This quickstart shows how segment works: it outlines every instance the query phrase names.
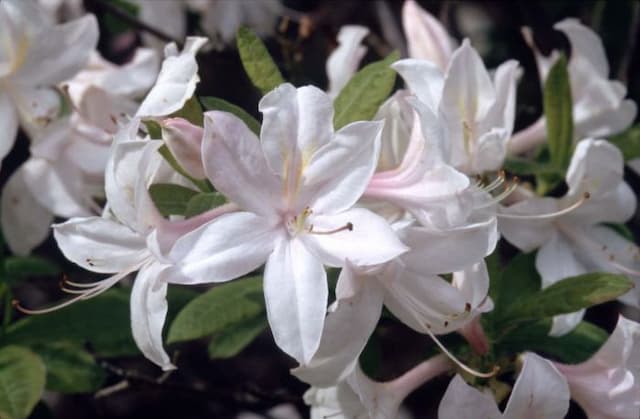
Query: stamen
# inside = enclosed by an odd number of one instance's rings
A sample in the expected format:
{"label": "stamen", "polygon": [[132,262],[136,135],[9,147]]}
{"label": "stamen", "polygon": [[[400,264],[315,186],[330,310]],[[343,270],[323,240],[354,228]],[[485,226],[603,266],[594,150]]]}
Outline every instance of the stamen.
{"label": "stamen", "polygon": [[325,231],[317,231],[313,229],[313,225],[309,226],[308,233],[312,234],[321,235],[328,235],[337,233],[343,231],[347,230],[352,232],[354,227],[352,222],[347,222],[344,226],[337,228],[333,230]]}
{"label": "stamen", "polygon": [[581,198],[577,201],[571,205],[561,210],[551,213],[534,215],[520,214],[502,213],[498,212],[497,215],[499,217],[508,219],[525,220],[540,220],[551,219],[559,217],[567,214],[573,211],[583,205],[590,197],[589,192],[585,192]]}
{"label": "stamen", "polygon": [[506,175],[504,171],[500,171],[497,178],[495,179],[489,184],[481,188],[487,193],[491,192],[497,188],[504,183],[506,179]]}
{"label": "stamen", "polygon": [[481,378],[490,378],[496,375],[501,368],[497,365],[494,366],[491,372],[485,373],[480,372],[473,369],[465,364],[452,354],[446,348],[435,336],[430,330],[430,326],[427,324],[427,332],[428,334],[436,344],[443,352],[450,359],[458,366],[463,370],[468,373],[474,376]]}
{"label": "stamen", "polygon": [[488,207],[494,205],[498,203],[507,197],[517,189],[519,183],[519,179],[515,176],[511,181],[506,187],[505,190],[498,195],[487,201],[475,207],[475,209],[480,209]]}
{"label": "stamen", "polygon": [[614,261],[614,259],[610,257],[614,255],[610,255],[609,262],[611,265],[619,270],[623,273],[628,275],[640,277],[640,271],[636,270],[633,269]]}

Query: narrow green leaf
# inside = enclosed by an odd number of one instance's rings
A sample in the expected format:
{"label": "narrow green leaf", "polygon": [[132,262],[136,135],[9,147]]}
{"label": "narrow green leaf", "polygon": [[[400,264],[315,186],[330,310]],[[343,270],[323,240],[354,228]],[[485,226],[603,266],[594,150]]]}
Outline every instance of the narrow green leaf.
{"label": "narrow green leaf", "polygon": [[187,203],[184,213],[185,217],[188,218],[198,215],[226,203],[226,198],[221,194],[217,192],[211,192],[207,193],[200,193],[191,197]]}
{"label": "narrow green leaf", "polygon": [[373,118],[381,105],[391,92],[396,81],[396,72],[389,66],[398,59],[400,54],[396,51],[380,61],[369,64],[356,73],[340,92],[334,102],[335,113],[334,118],[334,125],[336,130],[354,121],[369,120]]}
{"label": "narrow green leaf", "polygon": [[158,151],[172,168],[178,173],[184,177],[189,180],[203,192],[211,192],[212,188],[207,180],[193,178],[178,162],[169,149],[164,143],[158,150]]}
{"label": "narrow green leaf", "polygon": [[268,324],[265,313],[254,318],[250,318],[229,326],[224,330],[214,336],[209,345],[208,352],[211,359],[224,359],[233,357],[239,353],[267,328]]}
{"label": "narrow green leaf", "polygon": [[261,125],[253,116],[240,107],[223,99],[215,97],[202,97],[199,99],[206,110],[213,110],[229,112],[243,121],[249,128],[254,133],[259,136]]}
{"label": "narrow green leaf", "polygon": [[580,363],[585,361],[595,354],[608,338],[607,332],[592,324],[584,321],[568,334],[560,337],[553,337],[548,335],[551,328],[551,319],[545,319],[515,328],[503,338],[499,344],[499,350],[511,354],[529,351],[540,353],[565,363]]}
{"label": "narrow green leaf", "polygon": [[159,123],[153,120],[143,120],[142,123],[144,124],[151,139],[161,139],[162,137],[162,129]]}
{"label": "narrow green leaf", "polygon": [[60,268],[55,263],[43,258],[35,256],[9,256],[4,261],[4,265],[5,273],[9,281],[19,279],[43,276],[54,276],[60,274]]}
{"label": "narrow green leaf", "polygon": [[564,279],[535,294],[523,299],[517,304],[511,306],[505,316],[514,319],[530,319],[534,320],[558,315],[571,313],[585,308],[612,300],[624,294],[633,287],[633,283],[625,276],[605,273],[589,273]]}
{"label": "narrow green leaf", "polygon": [[187,208],[187,202],[199,193],[196,191],[180,185],[159,183],[150,185],[149,190],[150,196],[156,207],[162,215],[166,217],[172,215],[184,215]]}
{"label": "narrow green leaf", "polygon": [[65,342],[53,342],[48,344],[41,344],[33,346],[32,350],[40,356],[45,364],[47,373],[46,387],[49,390],[72,394],[73,393],[86,393],[93,392],[99,389],[103,383],[106,377],[104,370],[98,366],[92,356],[76,344]]}
{"label": "narrow green leaf", "polygon": [[259,316],[265,309],[262,288],[262,279],[258,277],[251,277],[216,286],[192,300],[177,316],[170,326],[167,340],[169,343],[197,339],[217,333],[221,333],[227,328],[246,320]]}
{"label": "narrow green leaf", "polygon": [[564,171],[568,166],[571,156],[571,152],[573,144],[573,125],[572,102],[571,90],[566,58],[562,54],[550,70],[545,83],[543,100],[545,117],[547,126],[547,133],[551,162],[555,167]]}
{"label": "narrow green leaf", "polygon": [[504,169],[509,172],[519,176],[530,175],[550,174],[562,176],[563,172],[557,168],[550,165],[527,159],[514,157],[508,157],[504,163]]}
{"label": "narrow green leaf", "polygon": [[173,113],[170,117],[176,117],[183,118],[187,120],[193,124],[202,127],[203,125],[203,112],[202,107],[196,96],[192,96],[179,111]]}
{"label": "narrow green leaf", "polygon": [[264,94],[269,92],[279,85],[285,82],[278,68],[261,39],[250,29],[242,26],[237,33],[237,46],[243,66],[252,83]]}
{"label": "narrow green leaf", "polygon": [[35,354],[26,348],[15,346],[7,346],[0,349],[0,418],[5,419],[23,419],[27,418],[40,398],[44,389],[46,374],[45,366],[42,360]]}
{"label": "narrow green leaf", "polygon": [[620,134],[613,136],[609,140],[621,150],[625,161],[628,161],[633,159],[640,158],[640,124],[636,124],[624,132]]}

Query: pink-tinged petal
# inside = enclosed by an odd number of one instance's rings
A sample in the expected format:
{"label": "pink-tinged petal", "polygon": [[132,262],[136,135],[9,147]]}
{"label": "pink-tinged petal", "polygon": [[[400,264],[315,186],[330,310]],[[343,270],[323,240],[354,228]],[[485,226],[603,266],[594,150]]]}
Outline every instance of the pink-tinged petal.
{"label": "pink-tinged petal", "polygon": [[[498,216],[499,222],[499,230],[506,240],[524,252],[529,252],[539,247],[549,241],[555,230],[552,220],[529,220],[513,219]],[[518,202],[508,207],[501,207],[499,213],[521,215],[533,215],[550,214],[556,212],[560,209],[558,200],[554,198],[533,198]]]}
{"label": "pink-tinged petal", "polygon": [[[542,279],[542,287],[545,288],[565,278],[580,275],[589,271],[582,261],[578,259],[573,246],[567,240],[562,234],[554,234],[548,242],[541,246],[536,256],[536,268]],[[580,311],[554,317],[551,331],[548,333],[552,336],[561,336],[569,332],[575,328],[582,319],[585,309]]]}
{"label": "pink-tinged petal", "polygon": [[609,77],[609,67],[604,47],[600,38],[594,31],[583,25],[576,18],[569,18],[555,24],[554,28],[563,32],[569,39],[571,46],[571,66],[578,66],[587,65],[594,69],[600,77],[605,78]]}
{"label": "pink-tinged petal", "polygon": [[19,124],[18,114],[8,94],[0,91],[0,129],[3,134],[0,140],[0,163],[13,147],[17,133]]}
{"label": "pink-tinged petal", "polygon": [[54,218],[53,214],[41,205],[31,194],[24,179],[22,169],[18,168],[11,176],[4,186],[0,200],[0,217],[3,235],[12,252],[21,255],[28,254],[48,237],[50,230],[50,226]]}
{"label": "pink-tinged petal", "polygon": [[145,239],[136,232],[117,222],[99,217],[89,217],[85,218],[73,218],[61,224],[53,225],[54,238],[66,258],[90,271],[101,273],[113,273],[136,270],[150,256],[146,246]]}
{"label": "pink-tinged petal", "polygon": [[202,145],[202,153],[205,172],[215,187],[227,197],[244,209],[259,214],[271,217],[277,209],[283,205],[280,198],[283,187],[280,180],[268,167],[259,140],[240,119],[229,113],[216,111],[205,112],[204,134]]}
{"label": "pink-tinged petal", "polygon": [[303,193],[304,197],[300,202],[308,202],[313,211],[319,214],[330,214],[340,212],[352,207],[362,194],[367,186],[376,167],[380,146],[380,139],[383,122],[356,122],[346,126],[338,131],[332,140],[314,153],[303,173]]}
{"label": "pink-tinged petal", "polygon": [[578,196],[588,191],[591,197],[596,198],[616,188],[622,180],[624,168],[624,160],[622,154],[618,148],[606,140],[585,139],[579,142],[573,154],[566,176],[566,181],[569,187],[568,196]]}
{"label": "pink-tinged petal", "polygon": [[360,208],[355,208],[336,215],[326,216],[311,216],[309,222],[311,233],[302,234],[301,238],[314,254],[324,263],[331,266],[343,266],[347,258],[354,266],[365,266],[374,265],[386,262],[409,250],[398,238],[395,233],[386,221],[381,217],[368,210]]}
{"label": "pink-tinged petal", "polygon": [[249,212],[237,212],[223,215],[183,236],[177,240],[167,256],[175,265],[181,276],[179,283],[192,284],[227,281],[249,273],[264,263],[272,252],[274,247],[274,242],[279,236],[278,229],[263,218]]}
{"label": "pink-tinged petal", "polygon": [[56,215],[65,218],[93,215],[89,208],[89,197],[85,190],[85,185],[80,170],[65,158],[54,161],[30,158],[22,167],[24,179],[31,193],[41,205]]}
{"label": "pink-tinged petal", "polygon": [[620,316],[616,328],[607,341],[593,357],[578,365],[555,364],[568,381],[572,397],[581,407],[590,418],[636,419],[640,414],[640,326],[637,322],[632,321]]}
{"label": "pink-tinged petal", "polygon": [[192,97],[199,79],[198,73],[198,65],[195,56],[199,49],[208,41],[204,37],[188,37],[182,50],[179,54],[174,44],[168,45],[165,49],[166,56],[155,84],[140,106],[136,115],[140,117],[156,117],[169,115],[181,109],[188,99]]}
{"label": "pink-tinged petal", "polygon": [[455,47],[454,42],[440,22],[433,16],[418,5],[416,1],[412,0],[406,0],[402,10],[402,20],[408,47],[410,57],[420,59],[428,60],[434,63],[444,72]]}
{"label": "pink-tinged petal", "polygon": [[405,82],[410,91],[424,104],[434,112],[438,109],[443,92],[444,80],[444,76],[441,69],[429,61],[417,59],[404,59],[394,63],[391,67],[399,73]]}
{"label": "pink-tinged petal", "polygon": [[136,344],[146,358],[158,365],[165,371],[175,369],[163,347],[162,338],[162,332],[168,309],[166,297],[167,291],[167,270],[158,264],[153,263],[142,268],[136,278],[131,292],[130,307],[132,334]]}
{"label": "pink-tinged petal", "polygon": [[203,129],[182,118],[165,119],[162,123],[162,137],[168,147],[178,162],[189,174],[198,179],[202,179],[206,177],[202,161],[201,151],[202,147]]}
{"label": "pink-tinged petal", "polygon": [[381,146],[380,155],[378,161],[377,171],[380,172],[390,171],[397,168],[401,163],[406,153],[412,131],[414,115],[407,100],[409,92],[405,90],[398,90],[386,101],[381,105],[374,119],[377,120],[384,120],[384,125],[381,138]]}
{"label": "pink-tinged petal", "polygon": [[291,187],[291,194],[298,178],[315,152],[330,141],[333,134],[333,104],[331,98],[323,91],[313,86],[305,86],[296,88],[290,84],[283,84],[273,90],[263,97],[259,104],[259,109],[263,114],[263,121],[260,135],[262,147],[268,164],[272,171],[282,177]]}
{"label": "pink-tinged petal", "polygon": [[313,386],[322,387],[329,387],[343,380],[355,370],[360,355],[379,320],[382,308],[382,289],[374,278],[358,274],[348,262],[342,270],[338,280],[338,289],[350,288],[349,295],[337,296],[338,300],[327,315],[321,340],[318,350],[309,363],[292,370],[292,374],[301,380]]}
{"label": "pink-tinged petal", "polygon": [[438,414],[438,419],[456,419],[476,417],[486,419],[501,419],[502,415],[497,406],[493,396],[490,393],[482,392],[467,384],[460,375],[456,375],[450,383],[439,405]]}
{"label": "pink-tinged petal", "polygon": [[495,249],[498,237],[496,226],[496,220],[493,216],[482,220],[456,228],[445,230],[438,230],[419,227],[412,227],[402,230],[399,234],[401,239],[411,250],[401,257],[404,264],[412,271],[433,274],[448,273],[462,270],[471,264],[478,263]]}
{"label": "pink-tinged petal", "polygon": [[523,367],[517,379],[504,412],[504,419],[517,419],[529,417],[536,417],[554,419],[564,418],[569,408],[570,391],[565,379],[551,362],[533,353],[524,353],[523,358]]}
{"label": "pink-tinged petal", "polygon": [[84,67],[88,60],[90,52],[95,49],[98,39],[98,24],[94,15],[87,15],[83,17],[68,23],[47,28],[42,28],[31,41],[24,61],[14,76],[14,80],[31,86],[44,85],[54,85],[67,80],[71,78]]}
{"label": "pink-tinged petal", "polygon": [[356,72],[360,63],[368,48],[362,45],[362,40],[368,35],[369,31],[366,27],[355,25],[345,25],[340,30],[337,37],[338,46],[331,54],[327,60],[326,65],[326,71],[329,82],[328,95],[335,98]]}
{"label": "pink-tinged petal", "polygon": [[283,238],[277,241],[275,248],[266,263],[264,274],[264,291],[268,319],[276,343],[283,351],[303,364],[308,363],[316,352],[320,343],[327,305],[328,292],[325,269],[317,258],[311,254],[300,240]]}

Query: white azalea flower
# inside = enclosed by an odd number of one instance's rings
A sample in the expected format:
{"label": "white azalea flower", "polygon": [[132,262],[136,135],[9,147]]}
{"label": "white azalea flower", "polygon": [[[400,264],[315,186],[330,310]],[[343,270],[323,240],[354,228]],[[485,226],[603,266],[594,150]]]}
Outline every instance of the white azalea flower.
{"label": "white azalea flower", "polygon": [[97,21],[92,14],[62,25],[54,25],[33,0],[5,0],[0,3],[0,130],[4,133],[0,145],[0,159],[4,158],[13,146],[20,121],[24,123],[41,124],[50,120],[57,110],[57,95],[49,88],[71,78],[86,64],[90,53],[96,46],[98,37]]}
{"label": "white azalea flower", "polygon": [[640,417],[640,324],[620,316],[616,328],[605,344],[588,360],[580,364],[574,365],[555,363],[556,368],[564,375],[569,385],[571,396],[582,408],[590,419],[635,419]]}
{"label": "white azalea flower", "polygon": [[[507,61],[498,67],[492,81],[479,55],[466,39],[452,55],[445,73],[429,61],[414,59],[407,59],[396,62],[392,66],[402,76],[412,93],[416,95],[420,103],[416,107],[422,118],[428,118],[430,122],[441,118],[445,126],[448,139],[444,153],[444,160],[460,171],[469,174],[476,174],[499,169],[505,157],[507,144],[513,129],[515,106],[515,94],[518,65],[514,60]],[[433,133],[423,122],[423,128],[428,136]]]}
{"label": "white azalea flower", "polygon": [[[637,112],[637,106],[631,99],[625,99],[626,87],[618,81],[609,80],[609,66],[602,42],[596,33],[572,17],[554,24],[554,28],[564,33],[568,38],[571,45],[571,55],[568,66],[573,104],[574,134],[577,140],[590,137],[605,137],[621,132],[630,126],[634,120]],[[510,152],[516,154],[532,149],[546,140],[546,124],[543,116],[537,122],[513,135],[510,145]],[[542,56],[536,48],[529,30],[525,29],[524,34],[535,55],[539,73],[542,81],[546,80],[547,74],[558,56],[558,52],[554,51],[549,57]]]}
{"label": "white azalea flower", "polygon": [[337,36],[338,46],[331,54],[328,58],[326,64],[326,71],[329,82],[329,87],[327,93],[333,98],[337,97],[340,92],[357,71],[359,65],[367,50],[367,48],[361,44],[363,39],[367,36],[369,32],[368,28],[357,25],[344,25],[340,30]]}
{"label": "white azalea flower", "polygon": [[285,83],[265,96],[259,104],[263,119],[260,141],[237,116],[215,111],[205,113],[205,125],[202,149],[205,173],[216,188],[244,211],[226,215],[179,239],[169,255],[184,276],[191,277],[193,283],[226,281],[248,273],[266,262],[264,284],[268,318],[277,344],[286,352],[301,362],[308,362],[318,347],[327,305],[326,273],[322,264],[341,267],[347,258],[357,265],[373,265],[392,259],[406,250],[384,219],[364,209],[351,209],[361,195],[375,167],[382,124],[377,122],[356,122],[333,133],[333,107],[330,97],[313,86],[297,88]]}
{"label": "white azalea flower", "polygon": [[457,375],[452,380],[440,404],[438,415],[439,419],[481,418],[494,419],[517,419],[533,417],[543,419],[561,419],[565,417],[569,407],[569,388],[566,381],[551,362],[533,353],[525,353],[523,357],[523,366],[513,388],[504,412],[500,412],[496,402],[490,392],[482,392],[466,384],[463,378]]}
{"label": "white azalea flower", "polygon": [[[526,253],[539,247],[536,259],[536,267],[542,278],[543,288],[567,277],[598,271],[628,274],[638,279],[638,249],[631,243],[600,223],[624,223],[635,213],[636,199],[631,189],[623,180],[623,156],[616,147],[604,140],[585,139],[578,143],[565,178],[570,191],[562,198],[533,198],[518,202],[504,209],[499,222],[499,229],[507,240]],[[567,334],[582,318],[583,311],[574,314],[555,317],[551,335]],[[632,291],[623,299],[630,304],[639,305],[637,294]]]}

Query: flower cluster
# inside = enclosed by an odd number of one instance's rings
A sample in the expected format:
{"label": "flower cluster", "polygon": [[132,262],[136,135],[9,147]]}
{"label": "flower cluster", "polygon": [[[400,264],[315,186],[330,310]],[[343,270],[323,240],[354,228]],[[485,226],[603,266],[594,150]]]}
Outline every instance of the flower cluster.
{"label": "flower cluster", "polygon": [[[197,55],[209,40],[190,36],[182,46],[167,44],[161,66],[155,50],[139,48],[129,63],[118,67],[95,52],[99,30],[92,14],[56,26],[32,1],[3,0],[0,4],[0,124],[4,133],[1,157],[10,151],[20,126],[30,137],[30,158],[14,172],[2,191],[2,229],[14,253],[27,254],[46,238],[55,216],[66,220],[52,225],[54,238],[65,257],[88,271],[110,276],[95,282],[65,281],[62,288],[73,296],[57,306],[36,311],[17,304],[23,313],[44,313],[100,295],[135,272],[130,301],[132,335],[142,354],[166,371],[176,368],[162,341],[168,308],[167,291],[170,285],[220,284],[258,273],[262,278],[266,316],[275,344],[298,364],[290,373],[312,387],[304,396],[314,418],[398,418],[404,398],[427,381],[444,373],[453,376],[439,406],[439,418],[563,418],[573,398],[590,417],[637,418],[640,413],[640,324],[621,316],[609,339],[582,319],[588,306],[618,298],[622,304],[640,309],[640,249],[619,230],[636,212],[636,196],[624,178],[625,157],[610,137],[627,129],[636,117],[636,106],[620,82],[608,79],[609,67],[601,41],[592,30],[572,18],[555,24],[572,45],[569,60],[556,50],[546,58],[536,49],[530,29],[523,32],[535,56],[544,91],[544,115],[531,126],[515,133],[516,89],[523,74],[518,61],[509,60],[489,71],[469,40],[455,41],[435,18],[411,0],[405,0],[402,13],[409,57],[391,57],[358,70],[367,50],[363,43],[369,29],[345,25],[338,35],[338,45],[327,60],[328,91],[309,85],[297,87],[283,79],[256,35],[242,28],[238,33],[238,47],[249,77],[265,93],[258,105],[261,123],[241,109],[220,100],[203,108],[195,95],[199,81]],[[382,316],[389,317],[433,341],[441,351],[393,380],[377,382],[358,363]],[[209,8],[197,1],[155,2],[139,0],[141,15],[153,23],[153,16],[170,17],[161,7],[201,9],[205,22],[220,20],[218,9],[232,7],[232,2],[217,1]],[[513,342],[530,327],[550,343],[549,348]],[[567,338],[594,348],[582,358],[552,349],[569,345]],[[226,22],[211,23],[217,41],[228,41],[236,31]],[[524,253],[514,258],[501,250],[507,242]],[[255,21],[257,10],[246,10],[244,24]],[[405,86],[392,93],[396,73]],[[441,338],[457,331],[461,343]],[[276,1],[260,5],[278,14]]]}

